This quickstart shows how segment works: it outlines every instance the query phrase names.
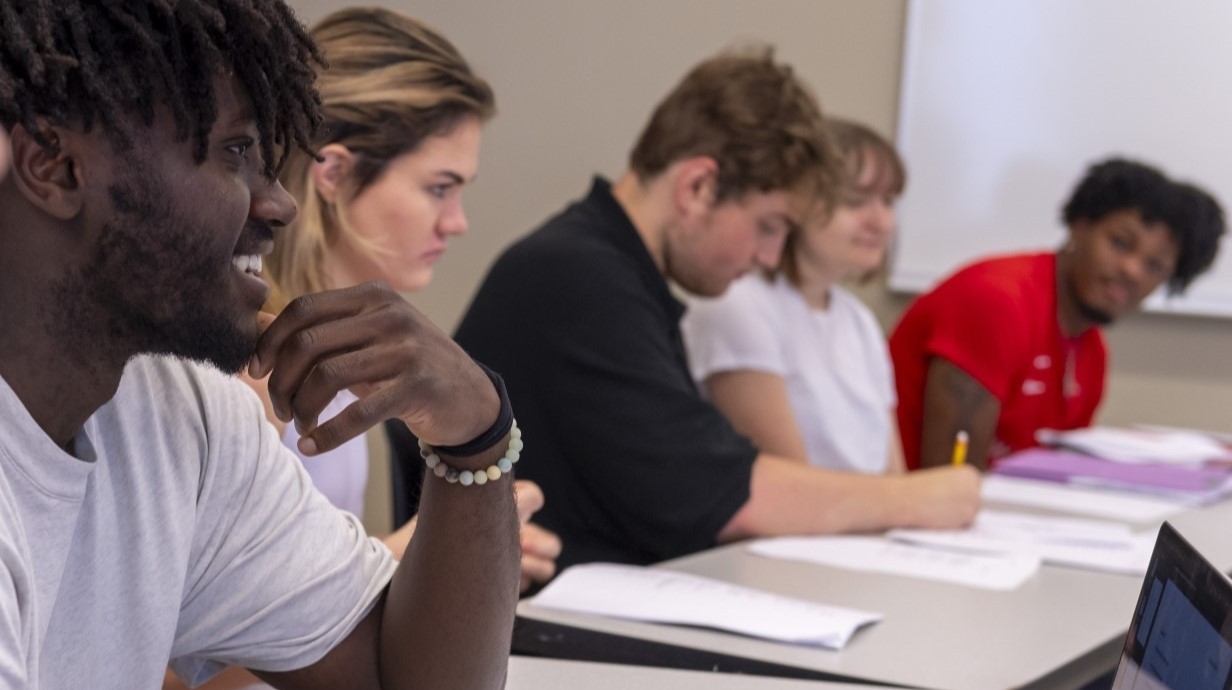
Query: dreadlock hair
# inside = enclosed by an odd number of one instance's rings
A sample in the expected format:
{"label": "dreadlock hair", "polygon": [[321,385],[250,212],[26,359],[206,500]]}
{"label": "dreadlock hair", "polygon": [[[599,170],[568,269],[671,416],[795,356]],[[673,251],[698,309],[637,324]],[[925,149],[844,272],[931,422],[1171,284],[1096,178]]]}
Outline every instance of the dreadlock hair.
{"label": "dreadlock hair", "polygon": [[284,0],[0,0],[0,122],[7,130],[20,123],[44,147],[54,152],[57,147],[39,134],[38,119],[60,126],[78,126],[89,132],[98,122],[117,149],[130,149],[138,135],[134,115],[147,127],[153,124],[156,106],[167,106],[174,118],[177,139],[194,141],[194,157],[199,164],[205,160],[209,133],[218,115],[213,83],[216,76],[233,74],[252,100],[266,176],[272,178],[293,146],[307,149],[320,123],[314,66],[323,62],[311,38]]}

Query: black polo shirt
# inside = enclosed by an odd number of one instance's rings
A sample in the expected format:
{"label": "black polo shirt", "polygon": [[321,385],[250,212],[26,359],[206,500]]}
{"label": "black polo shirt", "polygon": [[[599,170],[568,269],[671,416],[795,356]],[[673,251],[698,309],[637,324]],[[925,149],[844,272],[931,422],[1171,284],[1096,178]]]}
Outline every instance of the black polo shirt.
{"label": "black polo shirt", "polygon": [[595,561],[647,564],[714,546],[717,534],[748,499],[756,450],[702,397],[689,372],[678,323],[685,308],[672,294],[628,216],[612,195],[608,181],[596,177],[590,194],[508,249],[490,270],[454,337],[468,352],[504,376],[526,444],[517,474],[541,484],[547,504],[534,520],[561,535],[565,548],[559,566]]}

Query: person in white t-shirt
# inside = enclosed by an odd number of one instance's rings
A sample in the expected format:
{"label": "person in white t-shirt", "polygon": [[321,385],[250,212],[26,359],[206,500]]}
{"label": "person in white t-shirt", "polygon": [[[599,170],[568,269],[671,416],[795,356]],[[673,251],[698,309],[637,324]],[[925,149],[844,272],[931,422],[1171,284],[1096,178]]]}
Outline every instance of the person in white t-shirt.
{"label": "person in white t-shirt", "polygon": [[[324,292],[294,303],[263,330],[257,314],[268,295],[260,259],[295,216],[297,206],[275,176],[287,151],[309,146],[321,121],[313,68],[321,55],[283,0],[0,0],[0,123],[11,145],[11,167],[0,189],[0,688],[18,690],[157,688],[169,663],[189,685],[198,685],[227,665],[245,665],[277,688],[492,690],[504,687],[517,594],[517,519],[511,482],[502,478],[522,445],[504,385],[388,287],[375,285]],[[267,422],[256,394],[229,374],[245,369],[256,378],[271,376],[272,403],[304,432],[298,448],[308,455],[330,450],[388,418],[398,418],[434,448],[435,471],[424,485],[419,534],[400,563],[351,516],[328,504]],[[320,408],[345,387],[360,399],[339,416],[318,424]]]}
{"label": "person in white t-shirt", "polygon": [[851,183],[835,208],[825,210],[788,240],[778,269],[741,278],[721,298],[692,300],[682,325],[692,372],[716,406],[762,450],[824,468],[874,474],[903,470],[901,447],[894,421],[895,392],[892,368],[883,334],[873,314],[841,283],[870,276],[882,266],[896,225],[894,204],[905,185],[905,169],[893,146],[866,126],[847,121],[830,120],[830,131],[845,156]]}

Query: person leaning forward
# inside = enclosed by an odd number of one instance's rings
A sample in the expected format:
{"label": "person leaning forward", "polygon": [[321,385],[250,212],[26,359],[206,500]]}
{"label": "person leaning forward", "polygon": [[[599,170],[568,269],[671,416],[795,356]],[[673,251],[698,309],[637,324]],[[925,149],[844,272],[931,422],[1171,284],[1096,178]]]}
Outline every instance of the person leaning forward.
{"label": "person leaning forward", "polygon": [[519,422],[536,445],[523,455],[519,472],[541,484],[549,500],[540,514],[543,524],[563,538],[560,566],[591,561],[651,563],[747,536],[855,532],[899,526],[958,527],[972,520],[978,505],[978,476],[968,468],[943,469],[907,476],[862,476],[819,469],[757,451],[700,394],[690,375],[678,325],[684,306],[669,291],[669,280],[693,295],[716,296],[741,274],[777,264],[787,232],[802,223],[814,203],[829,201],[842,182],[842,159],[828,139],[819,105],[790,69],[765,51],[719,55],[696,66],[658,107],[632,153],[629,169],[612,184],[597,178],[588,194],[507,250],[492,267],[454,335],[474,356],[500,370],[519,403]]}

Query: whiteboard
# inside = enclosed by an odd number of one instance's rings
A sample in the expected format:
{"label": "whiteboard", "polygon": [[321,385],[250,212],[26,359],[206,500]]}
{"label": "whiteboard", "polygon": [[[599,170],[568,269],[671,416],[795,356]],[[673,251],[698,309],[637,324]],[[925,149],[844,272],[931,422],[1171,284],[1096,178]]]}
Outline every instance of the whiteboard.
{"label": "whiteboard", "polygon": [[[1174,178],[1198,183],[1226,205],[1232,202],[1232,2],[1223,0],[911,0],[908,13],[900,103],[898,142],[909,169],[910,183],[899,205],[900,233],[889,280],[892,290],[922,291],[960,266],[985,255],[1060,246],[1066,234],[1059,210],[1090,163],[1116,154],[1158,166]],[[1147,310],[1232,317],[1232,248],[1225,246],[1212,270],[1194,283],[1184,297],[1166,300],[1162,289],[1147,302]]]}

